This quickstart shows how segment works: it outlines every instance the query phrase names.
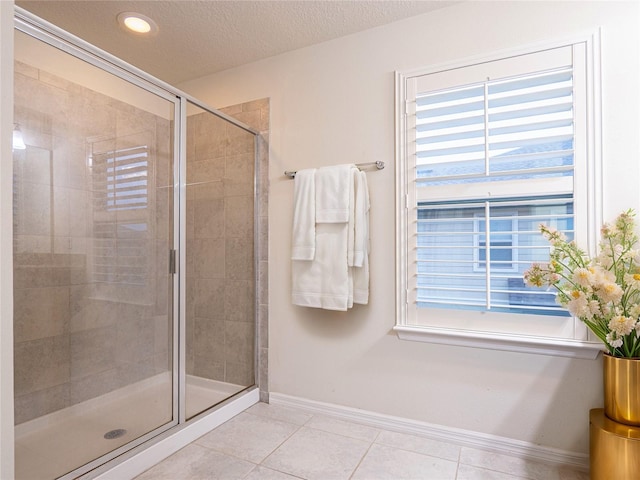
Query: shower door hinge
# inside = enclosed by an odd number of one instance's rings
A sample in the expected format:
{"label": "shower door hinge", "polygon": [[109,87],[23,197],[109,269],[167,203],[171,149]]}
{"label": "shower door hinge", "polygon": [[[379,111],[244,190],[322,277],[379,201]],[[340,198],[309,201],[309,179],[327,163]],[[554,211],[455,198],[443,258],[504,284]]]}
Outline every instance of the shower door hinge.
{"label": "shower door hinge", "polygon": [[176,250],[172,248],[169,252],[169,273],[171,274],[175,274],[176,272]]}

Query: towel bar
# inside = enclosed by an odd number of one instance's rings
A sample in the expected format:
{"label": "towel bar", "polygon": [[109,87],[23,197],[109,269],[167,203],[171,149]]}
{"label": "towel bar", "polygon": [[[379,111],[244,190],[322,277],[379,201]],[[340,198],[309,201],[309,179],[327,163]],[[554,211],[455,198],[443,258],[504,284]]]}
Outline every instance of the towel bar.
{"label": "towel bar", "polygon": [[[368,166],[372,166],[375,165],[375,167],[379,170],[384,169],[386,164],[382,161],[374,161],[376,162],[372,162],[356,164],[356,168],[357,167],[361,169]],[[295,171],[285,171],[284,174],[288,177],[294,179],[297,172]]]}

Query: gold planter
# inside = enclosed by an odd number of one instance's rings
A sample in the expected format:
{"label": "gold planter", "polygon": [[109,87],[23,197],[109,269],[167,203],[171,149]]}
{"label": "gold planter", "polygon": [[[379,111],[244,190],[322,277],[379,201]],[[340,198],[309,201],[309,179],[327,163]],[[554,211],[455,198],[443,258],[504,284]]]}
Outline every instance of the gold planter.
{"label": "gold planter", "polygon": [[626,358],[614,357],[608,354],[603,354],[604,398],[604,411],[606,416],[613,421],[635,426],[640,426],[640,358]]}
{"label": "gold planter", "polygon": [[637,480],[640,469],[640,427],[631,426],[612,421],[604,415],[604,410],[601,408],[590,410],[590,480]]}

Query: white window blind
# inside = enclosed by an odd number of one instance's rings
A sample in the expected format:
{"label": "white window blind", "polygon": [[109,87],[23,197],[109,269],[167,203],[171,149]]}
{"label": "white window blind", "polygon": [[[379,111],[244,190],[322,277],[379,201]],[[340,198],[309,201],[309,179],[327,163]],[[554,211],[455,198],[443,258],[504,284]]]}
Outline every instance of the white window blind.
{"label": "white window blind", "polygon": [[526,178],[573,175],[573,84],[571,67],[500,81],[487,81],[477,85],[418,95],[416,99],[416,180],[423,185]]}
{"label": "white window blind", "polygon": [[398,327],[411,326],[496,335],[513,335],[587,341],[587,332],[555,303],[555,292],[529,288],[523,282],[523,272],[535,261],[548,260],[549,246],[537,230],[540,223],[552,225],[578,241],[585,241],[593,214],[588,212],[589,150],[587,86],[587,41],[568,45],[444,68],[399,74],[398,143],[399,184]]}

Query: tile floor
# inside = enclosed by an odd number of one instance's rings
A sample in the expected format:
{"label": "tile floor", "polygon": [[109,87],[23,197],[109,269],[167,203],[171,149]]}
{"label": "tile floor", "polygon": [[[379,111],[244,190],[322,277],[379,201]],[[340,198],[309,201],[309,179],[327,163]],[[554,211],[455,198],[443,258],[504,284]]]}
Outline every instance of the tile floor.
{"label": "tile floor", "polygon": [[515,480],[588,480],[588,473],[565,467],[558,467],[429,439],[361,425],[281,406],[258,403],[181,450],[136,478],[136,480],[194,480],[198,479],[245,480],[287,480],[297,479],[320,480],[346,479],[361,480]]}

